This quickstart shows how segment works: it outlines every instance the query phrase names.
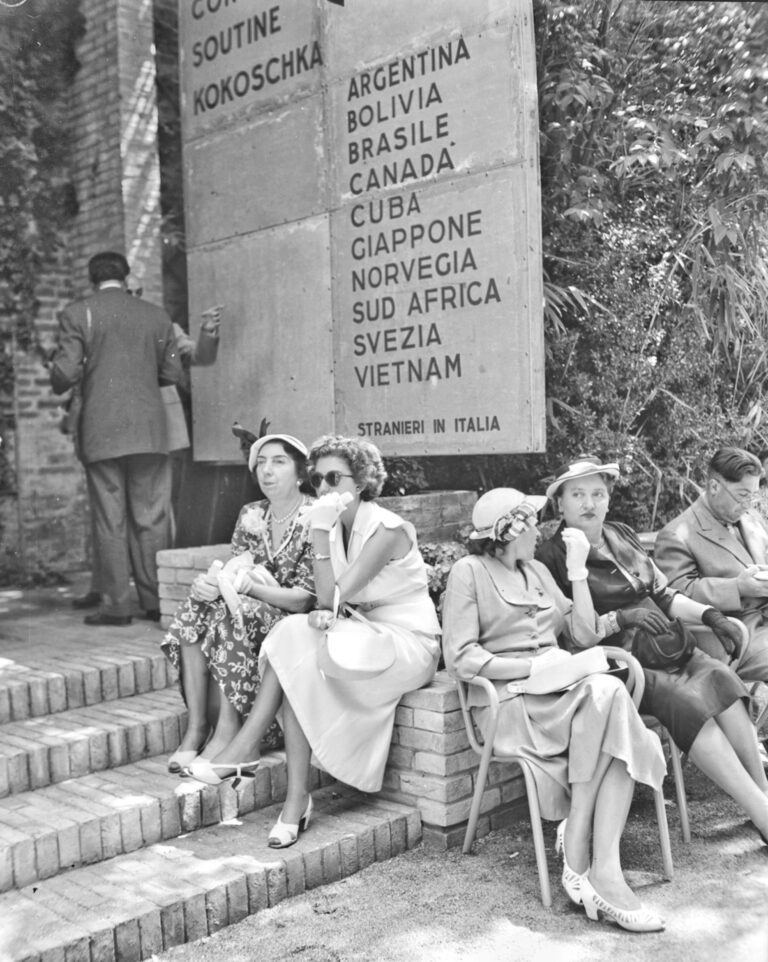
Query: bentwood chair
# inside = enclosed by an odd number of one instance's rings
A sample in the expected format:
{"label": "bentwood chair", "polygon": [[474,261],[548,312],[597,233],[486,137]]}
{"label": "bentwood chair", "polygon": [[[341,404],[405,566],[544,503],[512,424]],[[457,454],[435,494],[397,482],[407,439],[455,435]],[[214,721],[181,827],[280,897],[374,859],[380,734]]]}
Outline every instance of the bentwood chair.
{"label": "bentwood chair", "polygon": [[[497,692],[491,681],[479,676],[468,682],[456,680],[463,720],[470,745],[480,759],[463,846],[463,853],[470,853],[477,828],[483,796],[491,763],[515,763],[521,768],[525,783],[542,901],[545,907],[551,907],[552,898],[537,788],[529,761],[522,755],[514,753],[500,755],[493,753],[493,744],[498,723],[499,703]],[[640,704],[645,684],[642,668],[633,656],[623,649],[605,646],[605,652],[608,658],[627,667],[628,673],[627,686],[636,707]],[[653,792],[659,832],[664,875],[670,880],[673,875],[672,854],[663,793],[660,789]],[[487,732],[481,734],[474,723],[468,703],[469,685],[477,686],[485,692],[489,709]]]}

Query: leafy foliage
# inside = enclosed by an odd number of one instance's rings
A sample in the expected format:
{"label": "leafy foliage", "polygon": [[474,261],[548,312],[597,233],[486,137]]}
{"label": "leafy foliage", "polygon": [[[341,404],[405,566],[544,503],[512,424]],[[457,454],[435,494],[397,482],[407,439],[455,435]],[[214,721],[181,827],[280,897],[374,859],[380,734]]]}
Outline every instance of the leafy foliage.
{"label": "leafy foliage", "polygon": [[579,452],[592,451],[620,457],[626,470],[614,510],[639,527],[650,527],[679,510],[681,498],[696,493],[690,481],[704,455],[722,442],[764,447],[768,431],[763,412],[768,320],[768,238],[766,160],[768,153],[768,7],[755,3],[619,2],[615,0],[590,0],[577,4],[540,0],[535,4],[539,81],[547,339],[548,457],[525,459],[525,469],[535,476]]}
{"label": "leafy foliage", "polygon": [[[12,406],[9,402],[13,389],[13,346],[26,350],[39,348],[34,323],[38,305],[34,292],[41,275],[63,243],[63,233],[76,204],[67,169],[68,141],[64,99],[61,95],[78,69],[73,46],[83,27],[76,0],[28,0],[23,9],[8,11],[0,22],[0,237],[0,436],[13,426]],[[0,447],[0,491],[11,486],[11,473],[4,450]]]}

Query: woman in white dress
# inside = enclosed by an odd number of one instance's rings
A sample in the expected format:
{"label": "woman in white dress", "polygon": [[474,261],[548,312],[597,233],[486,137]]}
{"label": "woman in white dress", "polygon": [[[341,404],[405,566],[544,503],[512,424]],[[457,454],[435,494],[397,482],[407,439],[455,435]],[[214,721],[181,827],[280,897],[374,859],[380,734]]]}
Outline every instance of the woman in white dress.
{"label": "woman in white dress", "polygon": [[[268,840],[271,847],[280,848],[293,844],[310,822],[312,803],[308,788],[311,756],[334,777],[365,792],[376,792],[381,786],[393,729],[395,710],[402,695],[430,683],[439,658],[439,624],[428,593],[426,568],[417,547],[416,532],[410,523],[374,503],[386,477],[379,451],[370,442],[331,434],[316,441],[309,452],[310,480],[319,496],[306,515],[313,549],[317,609],[308,615],[291,615],[273,628],[261,649],[262,683],[254,706],[242,729],[214,762],[230,766],[234,775],[240,765],[255,758],[262,735],[281,707],[287,760],[288,787],[283,811]],[[326,629],[333,623],[334,596],[340,604],[350,605],[386,632],[395,655],[390,666],[371,678],[332,677],[321,670],[317,660]]]}

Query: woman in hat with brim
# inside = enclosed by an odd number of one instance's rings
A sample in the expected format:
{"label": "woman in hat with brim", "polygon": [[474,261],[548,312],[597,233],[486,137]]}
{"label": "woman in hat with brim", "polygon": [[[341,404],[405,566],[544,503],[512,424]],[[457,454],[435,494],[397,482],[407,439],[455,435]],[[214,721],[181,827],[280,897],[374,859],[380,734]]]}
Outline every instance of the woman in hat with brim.
{"label": "woman in hat with brim", "polygon": [[[304,535],[303,514],[314,501],[300,489],[307,480],[307,449],[301,441],[288,434],[269,434],[251,444],[248,464],[265,498],[245,505],[240,511],[232,539],[232,558],[223,569],[217,564],[195,578],[188,598],[179,605],[161,645],[179,673],[182,693],[188,709],[188,725],[178,750],[169,758],[169,770],[181,774],[196,759],[212,759],[232,740],[249,712],[260,686],[258,659],[261,646],[269,631],[287,614],[310,609],[315,602],[311,547]],[[275,723],[264,739],[264,748],[277,748],[283,739]],[[207,770],[205,780],[215,784],[221,780],[214,768]],[[251,774],[245,767],[240,774]]]}
{"label": "woman in hat with brim", "polygon": [[[612,483],[619,475],[618,463],[603,463],[595,457],[582,457],[564,467],[547,489],[547,496],[554,500],[564,519],[555,535],[540,546],[535,556],[548,567],[564,594],[572,593],[564,532],[578,528],[590,543],[584,571],[593,602],[605,626],[605,643],[631,649],[639,628],[655,635],[669,631],[670,618],[708,626],[733,658],[738,657],[742,634],[722,613],[669,588],[667,579],[645,551],[633,529],[621,523],[606,521]],[[768,837],[768,783],[760,757],[757,735],[748,715],[750,696],[743,682],[728,665],[697,648],[682,667],[670,670],[643,667],[646,682],[641,711],[655,716],[665,727],[680,750],[717,785],[734,798],[752,820],[765,841]],[[580,649],[598,643],[589,639],[574,642]]]}
{"label": "woman in hat with brim", "polygon": [[[316,440],[309,453],[310,481],[319,496],[306,515],[313,556],[318,610],[281,620],[266,639],[261,652],[262,687],[250,716],[232,743],[220,754],[219,764],[235,763],[252,757],[266,726],[280,707],[285,739],[288,793],[280,816],[267,837],[269,847],[289,847],[309,825],[313,808],[310,792],[310,757],[332,776],[367,793],[380,790],[388,757],[397,705],[404,694],[431,682],[439,659],[439,624],[429,594],[426,568],[418,548],[414,525],[376,503],[386,477],[380,452],[374,445],[360,438],[329,435]],[[352,621],[361,641],[375,660],[370,672],[344,667],[326,657],[332,651],[324,634],[334,623],[338,606],[348,605],[357,617],[342,620],[348,626]],[[383,664],[377,656],[381,647],[389,653]]]}
{"label": "woman in hat with brim", "polygon": [[[613,675],[592,673],[567,690],[534,695],[525,692],[525,680],[537,673],[536,659],[545,658],[548,664],[567,655],[557,650],[559,634],[584,647],[599,640],[599,626],[584,577],[573,581],[573,602],[565,597],[544,565],[532,559],[537,536],[536,515],[547,499],[504,488],[489,491],[477,501],[472,517],[471,554],[455,563],[448,578],[443,610],[443,650],[448,670],[463,681],[480,675],[493,681],[501,703],[494,751],[521,751],[531,760],[543,817],[560,821],[556,846],[564,852],[563,886],[573,902],[583,904],[590,918],[597,918],[598,907],[626,929],[639,932],[662,930],[663,920],[643,907],[624,879],[619,858],[619,844],[637,781],[659,789],[666,769],[659,739],[645,727],[625,686]],[[589,546],[580,531],[563,532],[572,569],[578,574]],[[470,687],[470,705],[481,731],[487,722],[482,693]]]}

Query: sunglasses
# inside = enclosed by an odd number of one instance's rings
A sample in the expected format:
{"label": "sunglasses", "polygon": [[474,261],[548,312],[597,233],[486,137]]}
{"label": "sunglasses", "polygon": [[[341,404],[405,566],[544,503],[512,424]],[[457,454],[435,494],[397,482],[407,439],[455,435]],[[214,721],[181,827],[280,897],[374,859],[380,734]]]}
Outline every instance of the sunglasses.
{"label": "sunglasses", "polygon": [[322,485],[323,481],[331,488],[336,488],[340,483],[342,478],[353,478],[352,474],[345,474],[339,471],[329,471],[324,475],[319,472],[314,472],[310,473],[309,478],[310,483],[313,488],[317,489]]}

